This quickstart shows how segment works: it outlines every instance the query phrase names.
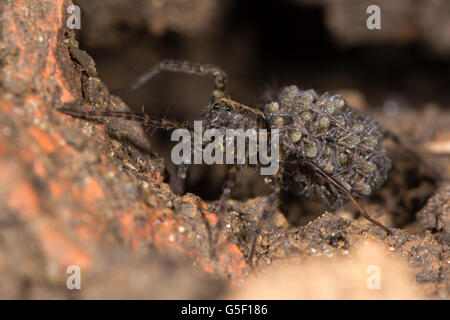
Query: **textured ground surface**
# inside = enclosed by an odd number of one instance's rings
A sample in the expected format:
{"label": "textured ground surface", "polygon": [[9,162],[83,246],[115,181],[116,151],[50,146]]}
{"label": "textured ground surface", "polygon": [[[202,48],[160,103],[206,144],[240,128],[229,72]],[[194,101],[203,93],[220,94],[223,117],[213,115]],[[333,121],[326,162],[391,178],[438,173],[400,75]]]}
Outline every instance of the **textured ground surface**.
{"label": "textured ground surface", "polygon": [[[446,299],[449,291],[450,185],[444,181],[438,183],[428,176],[426,170],[405,153],[392,146],[394,166],[388,181],[376,196],[363,202],[368,211],[384,223],[398,226],[393,237],[386,237],[384,232],[355,216],[351,206],[336,214],[325,212],[324,207],[299,203],[287,196],[281,208],[266,224],[257,248],[254,272],[246,263],[250,236],[266,199],[263,194],[245,201],[229,200],[225,224],[216,259],[210,259],[210,244],[216,221],[216,201],[206,201],[191,193],[181,197],[174,195],[166,182],[165,160],[153,152],[151,142],[140,125],[113,120],[101,124],[72,119],[54,110],[63,104],[75,100],[84,102],[79,108],[102,110],[127,110],[128,106],[118,97],[112,95],[97,74],[94,60],[80,48],[72,32],[64,28],[66,1],[6,0],[0,6],[2,32],[0,46],[1,71],[0,100],[0,298],[207,298],[229,295],[252,297],[242,288],[270,288],[264,281],[253,285],[246,277],[258,277],[271,263],[283,268],[289,258],[311,266],[328,264],[322,257],[336,261],[336,270],[343,268],[339,261],[360,261],[358,251],[367,240],[376,244],[373,264],[383,265],[388,258],[400,263],[415,287],[415,297]],[[447,178],[450,174],[449,152],[448,148],[450,113],[441,106],[430,104],[419,110],[397,108],[371,113],[379,120],[422,153],[427,161]],[[75,293],[65,288],[67,265],[80,265],[83,277],[83,289]],[[366,109],[358,92],[343,92],[356,107]],[[347,291],[354,287],[337,286],[336,290]],[[402,297],[402,291],[395,295],[387,293],[383,297]],[[364,263],[355,262],[355,267],[368,268]]]}

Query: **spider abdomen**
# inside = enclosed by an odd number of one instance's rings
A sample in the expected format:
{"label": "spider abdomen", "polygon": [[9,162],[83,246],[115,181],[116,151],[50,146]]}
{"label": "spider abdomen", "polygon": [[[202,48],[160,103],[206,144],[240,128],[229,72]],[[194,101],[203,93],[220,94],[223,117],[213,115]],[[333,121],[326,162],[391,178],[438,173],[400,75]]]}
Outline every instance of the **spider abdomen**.
{"label": "spider abdomen", "polygon": [[313,90],[300,91],[296,86],[289,86],[282,89],[275,100],[267,104],[265,108],[265,114],[269,127],[280,129],[280,157],[284,164],[283,187],[288,189],[295,194],[303,195],[309,198],[317,198],[325,202],[332,207],[338,207],[346,197],[343,192],[325,182],[324,178],[319,175],[312,173],[306,162],[314,163],[327,174],[339,182],[354,196],[367,196],[375,189],[380,187],[387,178],[387,173],[391,166],[391,161],[383,145],[383,135],[377,122],[368,116],[348,105],[340,95],[332,95],[325,93],[320,96]]}

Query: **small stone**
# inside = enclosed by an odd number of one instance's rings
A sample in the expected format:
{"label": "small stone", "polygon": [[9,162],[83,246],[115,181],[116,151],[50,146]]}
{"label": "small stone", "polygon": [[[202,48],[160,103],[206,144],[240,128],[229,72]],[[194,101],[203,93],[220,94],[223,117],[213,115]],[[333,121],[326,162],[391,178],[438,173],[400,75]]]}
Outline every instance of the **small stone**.
{"label": "small stone", "polygon": [[105,175],[106,178],[109,179],[114,179],[115,177],[115,173],[112,171],[108,171]]}

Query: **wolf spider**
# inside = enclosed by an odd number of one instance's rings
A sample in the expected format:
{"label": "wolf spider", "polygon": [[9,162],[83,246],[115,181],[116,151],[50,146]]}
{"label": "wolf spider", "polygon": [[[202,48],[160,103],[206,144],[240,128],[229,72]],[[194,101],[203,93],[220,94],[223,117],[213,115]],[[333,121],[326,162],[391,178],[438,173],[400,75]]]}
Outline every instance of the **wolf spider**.
{"label": "wolf spider", "polygon": [[[380,187],[387,178],[387,173],[391,166],[390,158],[382,144],[386,136],[400,144],[399,138],[387,131],[383,131],[376,121],[348,105],[340,95],[331,95],[327,93],[320,96],[313,90],[300,91],[296,86],[283,87],[261,110],[247,106],[227,96],[227,78],[225,73],[215,66],[183,61],[164,60],[137,78],[121,93],[137,89],[162,71],[176,72],[214,77],[215,87],[207,106],[204,129],[258,129],[278,128],[280,133],[280,145],[279,170],[276,174],[267,179],[271,186],[271,191],[252,237],[248,260],[251,265],[257,241],[265,221],[275,209],[282,189],[287,189],[298,195],[321,200],[332,208],[342,205],[344,200],[350,200],[362,216],[392,236],[392,230],[374,219],[361,207],[355,198],[369,195],[375,189]],[[112,117],[141,122],[152,127],[164,129],[186,128],[192,130],[191,126],[179,122],[153,117],[147,114],[124,111],[82,111],[64,106],[58,110],[71,116],[90,120],[99,120]],[[244,165],[229,165],[227,172],[227,178],[221,194],[217,211],[218,220],[216,233],[211,248],[214,256],[218,239],[222,227],[226,203],[236,182],[238,171]],[[178,165],[176,172],[177,186],[176,193],[183,194],[187,170],[187,165]],[[250,165],[258,169],[260,165]]]}

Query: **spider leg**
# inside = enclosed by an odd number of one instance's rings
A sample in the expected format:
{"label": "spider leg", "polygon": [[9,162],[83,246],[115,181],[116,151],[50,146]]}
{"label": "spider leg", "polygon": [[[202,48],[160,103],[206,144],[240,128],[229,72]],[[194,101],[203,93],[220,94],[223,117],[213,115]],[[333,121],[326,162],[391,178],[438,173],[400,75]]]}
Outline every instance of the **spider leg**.
{"label": "spider leg", "polygon": [[383,134],[385,137],[390,139],[395,143],[402,149],[407,153],[413,157],[418,163],[423,165],[433,179],[437,181],[442,181],[442,177],[438,171],[434,168],[429,165],[418,153],[411,149],[407,147],[399,137],[399,136],[394,133],[390,130],[384,129]]}
{"label": "spider leg", "polygon": [[[73,117],[79,118],[87,120],[102,120],[106,118],[119,118],[127,120],[139,122],[143,123],[152,127],[170,130],[177,129],[184,129],[193,130],[189,125],[172,120],[162,119],[158,118],[142,113],[138,113],[126,111],[101,111],[79,110],[72,108],[73,102],[57,109],[58,111]],[[68,105],[71,107],[65,107]]]}
{"label": "spider leg", "polygon": [[187,175],[188,165],[183,163],[184,164],[177,165],[176,168],[176,175],[173,182],[172,189],[175,194],[180,195],[180,196],[185,194],[186,184],[186,179]]}
{"label": "spider leg", "polygon": [[227,81],[225,72],[218,68],[212,65],[196,63],[187,61],[171,60],[163,60],[148,71],[139,76],[127,87],[115,92],[115,94],[122,94],[137,89],[158,74],[163,71],[183,73],[197,75],[202,75],[213,76],[215,80],[215,89],[213,92],[213,98],[223,97],[225,95],[227,88]]}
{"label": "spider leg", "polygon": [[216,231],[215,237],[214,237],[211,249],[211,256],[215,258],[218,241],[223,225],[223,221],[225,213],[226,207],[226,201],[230,199],[231,191],[234,187],[239,169],[237,166],[232,166],[227,168],[227,176],[226,181],[219,200],[219,206],[216,213],[217,218]]}
{"label": "spider leg", "polygon": [[271,182],[273,187],[271,192],[267,198],[265,207],[263,212],[260,217],[257,225],[251,240],[251,247],[249,255],[247,260],[250,267],[252,264],[253,257],[255,253],[256,245],[258,239],[261,233],[263,225],[269,216],[275,211],[276,207],[278,201],[281,188],[281,178],[282,172],[281,167],[278,173]]}
{"label": "spider leg", "polygon": [[329,182],[330,184],[334,186],[341,191],[344,192],[349,199],[355,207],[360,213],[362,215],[368,220],[374,224],[381,228],[388,233],[389,236],[393,234],[392,230],[382,224],[370,216],[359,204],[356,200],[351,194],[342,184],[326,173],[319,167],[314,163],[308,160],[305,160],[308,165],[316,172]]}
{"label": "spider leg", "polygon": [[[119,118],[132,121],[140,122],[156,129],[167,129],[165,130],[181,129],[194,130],[188,124],[166,119],[159,119],[143,113],[137,113],[125,111],[99,111],[79,110],[72,108],[75,103],[69,103],[62,107],[57,109],[59,111],[70,116],[87,120],[97,121],[107,118]],[[181,164],[176,167],[176,174],[172,188],[175,194],[182,195],[185,193],[185,183],[188,165],[186,164]]]}

